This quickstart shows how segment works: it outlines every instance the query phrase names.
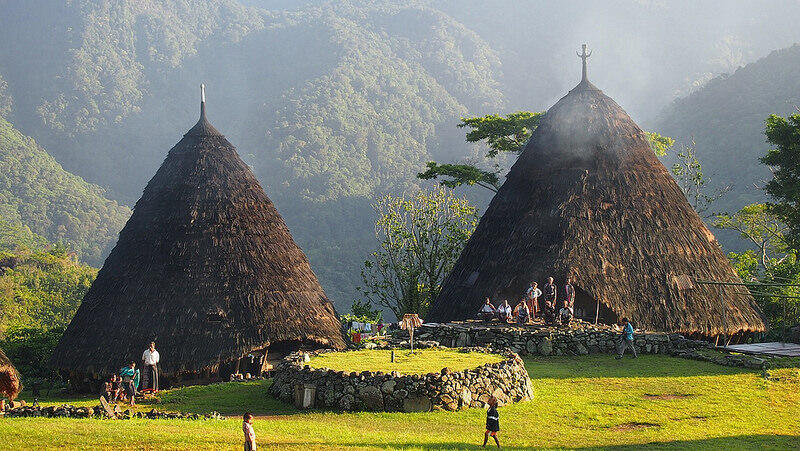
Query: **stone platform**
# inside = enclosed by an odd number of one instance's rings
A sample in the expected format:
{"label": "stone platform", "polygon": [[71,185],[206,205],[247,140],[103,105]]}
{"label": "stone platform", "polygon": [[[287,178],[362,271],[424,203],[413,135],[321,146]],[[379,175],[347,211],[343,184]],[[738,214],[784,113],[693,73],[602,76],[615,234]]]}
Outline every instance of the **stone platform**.
{"label": "stone platform", "polygon": [[[618,326],[596,325],[575,319],[569,326],[549,326],[540,321],[526,325],[508,324],[497,322],[466,321],[440,324],[436,323],[424,323],[415,334],[415,340],[436,342],[445,347],[460,347],[477,346],[510,351],[523,355],[567,355],[608,354],[616,352],[621,330]],[[638,353],[649,354],[670,354],[689,345],[697,345],[694,341],[675,333],[653,332],[637,330],[634,335],[634,340]]]}
{"label": "stone platform", "polygon": [[[502,355],[505,360],[461,371],[453,371],[446,367],[437,373],[419,374],[384,373],[379,371],[350,372],[321,368],[312,368],[305,363],[305,355],[300,352],[292,354],[276,366],[270,392],[283,401],[292,402],[301,390],[313,390],[313,403],[304,407],[326,408],[349,411],[383,411],[420,412],[438,409],[452,411],[474,407],[486,407],[489,396],[496,396],[499,405],[531,399],[533,395],[531,382],[523,362],[518,355],[507,351],[497,352],[482,348],[466,348],[463,352],[489,352]],[[316,351],[308,354],[313,355],[330,351]]]}

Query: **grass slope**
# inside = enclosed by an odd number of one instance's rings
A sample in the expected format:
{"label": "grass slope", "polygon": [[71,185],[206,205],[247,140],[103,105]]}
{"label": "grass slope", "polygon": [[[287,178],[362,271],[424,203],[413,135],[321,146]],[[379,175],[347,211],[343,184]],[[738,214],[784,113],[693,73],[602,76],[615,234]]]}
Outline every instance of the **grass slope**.
{"label": "grass slope", "polygon": [[424,374],[432,372],[439,372],[442,368],[447,367],[455,371],[459,371],[501,361],[501,356],[476,352],[468,353],[445,349],[421,349],[411,354],[407,351],[395,351],[395,363],[390,362],[390,350],[362,350],[340,353],[330,353],[321,355],[314,358],[309,362],[310,366],[316,368],[328,368],[340,371],[360,372],[365,371],[381,371],[385,373],[396,371],[406,374]]}
{"label": "grass slope", "polygon": [[[797,448],[800,444],[800,371],[796,368],[773,370],[767,378],[758,373],[706,363],[660,356],[643,356],[636,360],[615,361],[607,356],[526,359],[536,395],[533,401],[500,408],[502,445],[508,449],[534,447],[556,448],[701,449]],[[370,413],[297,412],[263,396],[264,383],[189,388],[165,393],[163,407],[201,412],[238,406],[236,413],[251,409],[261,415],[255,423],[259,446],[266,449],[383,449],[387,448],[428,449],[476,448],[482,438],[485,413],[480,408],[454,413],[438,412],[414,414]],[[129,421],[17,419],[0,420],[0,439],[8,448],[55,448],[72,449],[85,447],[183,449],[228,449],[241,446],[240,419],[233,418],[223,421]]]}

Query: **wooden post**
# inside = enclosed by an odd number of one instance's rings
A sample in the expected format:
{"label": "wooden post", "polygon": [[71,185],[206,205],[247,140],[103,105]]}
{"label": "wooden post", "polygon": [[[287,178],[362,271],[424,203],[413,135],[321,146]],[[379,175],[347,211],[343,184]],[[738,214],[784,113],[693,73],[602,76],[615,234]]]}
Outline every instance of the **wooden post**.
{"label": "wooden post", "polygon": [[725,305],[723,295],[723,285],[719,285],[719,290],[720,300],[722,308],[723,330],[723,334],[725,338],[724,340],[723,338],[723,344],[725,344],[725,339],[728,339],[727,338],[727,317]]}
{"label": "wooden post", "polygon": [[413,342],[414,327],[412,325],[409,329],[410,339],[410,345],[411,353],[412,355],[414,351]]}
{"label": "wooden post", "polygon": [[391,350],[391,353],[390,362],[393,363],[395,362],[395,351],[393,350]]}
{"label": "wooden post", "polygon": [[599,320],[599,312],[600,302],[599,297],[597,300],[596,315],[594,324],[597,325]]}

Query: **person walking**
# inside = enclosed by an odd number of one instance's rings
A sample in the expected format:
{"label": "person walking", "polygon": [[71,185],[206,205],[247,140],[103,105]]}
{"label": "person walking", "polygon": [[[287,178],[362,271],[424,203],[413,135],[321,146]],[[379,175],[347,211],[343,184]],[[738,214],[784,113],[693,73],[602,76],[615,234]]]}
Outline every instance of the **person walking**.
{"label": "person walking", "polygon": [[151,342],[148,349],[145,350],[142,357],[145,381],[143,385],[143,390],[151,390],[156,393],[159,389],[158,364],[160,360],[160,355],[155,346],[155,342]]}
{"label": "person walking", "polygon": [[623,328],[620,338],[620,343],[618,355],[614,358],[618,359],[622,359],[624,353],[626,348],[630,348],[632,353],[632,357],[635,358],[637,357],[637,353],[634,344],[634,329],[627,317],[622,318]]}
{"label": "person walking", "polygon": [[501,448],[497,434],[500,430],[499,421],[499,414],[497,410],[497,400],[494,396],[490,396],[488,400],[489,409],[487,411],[486,428],[483,445],[484,449],[488,441],[488,436],[492,436],[498,448]]}

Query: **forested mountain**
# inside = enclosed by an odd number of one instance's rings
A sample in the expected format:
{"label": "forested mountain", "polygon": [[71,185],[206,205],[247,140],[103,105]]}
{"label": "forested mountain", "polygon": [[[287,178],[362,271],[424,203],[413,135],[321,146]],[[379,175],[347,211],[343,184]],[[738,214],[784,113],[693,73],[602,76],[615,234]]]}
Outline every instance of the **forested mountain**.
{"label": "forested mountain", "polygon": [[698,156],[707,174],[711,176],[713,186],[732,185],[732,191],[720,199],[714,207],[718,210],[735,211],[747,204],[766,200],[762,187],[765,180],[771,178],[770,170],[758,161],[769,148],[764,135],[765,120],[769,114],[775,113],[783,116],[796,112],[800,104],[800,44],[775,51],[764,58],[740,68],[731,74],[718,76],[689,96],[677,100],[667,108],[654,126],[660,132],[686,142],[694,138]]}
{"label": "forested mountain", "polygon": [[19,236],[21,245],[41,244],[41,236],[52,242],[61,243],[77,251],[81,259],[92,264],[99,265],[116,240],[117,235],[130,214],[129,209],[105,198],[103,190],[66,171],[32,139],[23,135],[0,116],[0,226],[3,238],[0,243],[9,242],[12,235]]}
{"label": "forested mountain", "polygon": [[[353,0],[32,0],[0,2],[0,72],[13,99],[13,113],[5,115],[21,132],[36,139],[68,171],[104,188],[107,197],[132,206],[168,151],[197,119],[198,84],[206,83],[209,119],[238,149],[277,206],[336,305],[345,311],[355,293],[360,265],[374,245],[372,203],[381,193],[416,189],[420,182],[414,177],[429,160],[454,161],[478,152],[465,144],[463,131],[455,127],[461,116],[545,109],[578,80],[580,71],[574,52],[584,38],[598,48],[591,61],[591,78],[633,112],[656,110],[670,101],[670,94],[707,73],[729,69],[753,52],[800,35],[796,27],[775,27],[798,7],[757,7],[763,17],[754,24],[710,6],[631,0],[604,2],[425,1]],[[687,32],[695,42],[667,65],[662,54],[670,38]],[[24,223],[51,242],[62,238],[33,223]],[[113,214],[100,236],[116,236]],[[683,8],[692,8],[691,20],[674,21]],[[710,55],[721,48],[731,57],[712,61]],[[709,10],[718,15],[709,22]]]}

